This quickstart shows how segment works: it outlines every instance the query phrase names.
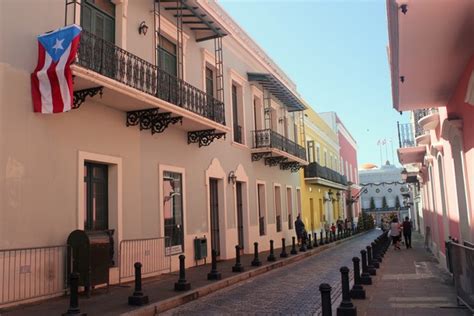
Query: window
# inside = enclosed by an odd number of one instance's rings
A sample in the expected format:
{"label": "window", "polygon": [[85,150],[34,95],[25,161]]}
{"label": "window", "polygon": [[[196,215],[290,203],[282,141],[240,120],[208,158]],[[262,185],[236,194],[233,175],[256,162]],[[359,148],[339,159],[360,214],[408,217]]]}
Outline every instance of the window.
{"label": "window", "polygon": [[238,143],[243,143],[242,126],[240,125],[239,104],[239,89],[236,84],[232,84],[232,92],[231,90],[232,98],[233,122],[233,131],[234,141]]}
{"label": "window", "polygon": [[115,41],[115,5],[111,1],[103,0],[89,0],[83,1],[83,5],[81,8],[81,25],[83,29],[107,41],[114,43]]}
{"label": "window", "polygon": [[293,205],[292,194],[292,190],[291,188],[287,188],[287,205],[288,223],[288,229],[293,229]]}
{"label": "window", "polygon": [[163,196],[163,208],[164,226],[165,236],[169,238],[169,245],[177,251],[175,252],[182,252],[184,244],[183,213],[182,181],[182,176],[180,173],[164,171],[163,174],[163,188],[162,192]]}
{"label": "window", "polygon": [[85,201],[84,210],[84,230],[92,231],[101,230],[108,230],[108,166],[103,164],[99,164],[88,162],[84,162],[84,197]]}
{"label": "window", "polygon": [[260,236],[264,236],[265,234],[265,211],[266,207],[265,200],[266,202],[265,190],[265,186],[266,185],[258,183],[260,184],[257,184],[257,200],[258,206],[257,204],[258,209],[259,223],[259,228]]}
{"label": "window", "polygon": [[320,148],[319,144],[316,148],[316,158],[318,163],[320,163]]}
{"label": "window", "polygon": [[274,189],[274,198],[276,218],[276,228],[277,232],[281,232],[282,228],[282,218],[281,213],[282,209],[281,204],[281,191],[279,186],[275,186]]}
{"label": "window", "polygon": [[309,163],[315,162],[314,143],[314,141],[307,141],[308,155],[308,162],[311,162]]}
{"label": "window", "polygon": [[297,188],[296,191],[297,206],[297,210],[298,214],[301,214],[301,193],[299,188]]}
{"label": "window", "polygon": [[328,167],[327,166],[327,153],[328,152],[324,151],[324,166]]}
{"label": "window", "polygon": [[212,69],[206,66],[206,76],[205,74],[206,80],[206,93],[211,96],[214,96],[214,73]]}
{"label": "window", "polygon": [[166,38],[164,36],[160,35],[158,47],[158,59],[157,63],[160,69],[169,74],[176,76],[177,74],[177,50],[176,45]]}
{"label": "window", "polygon": [[344,162],[342,157],[341,159],[340,163],[341,161],[340,170],[342,175],[345,175],[344,168]]}

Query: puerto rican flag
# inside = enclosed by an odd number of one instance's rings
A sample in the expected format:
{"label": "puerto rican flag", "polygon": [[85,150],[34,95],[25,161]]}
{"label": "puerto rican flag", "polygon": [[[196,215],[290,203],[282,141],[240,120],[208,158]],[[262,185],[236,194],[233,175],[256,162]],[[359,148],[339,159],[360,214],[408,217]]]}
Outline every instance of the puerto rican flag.
{"label": "puerto rican flag", "polygon": [[76,25],[70,25],[45,34],[38,35],[38,63],[36,68],[31,75],[31,84],[34,112],[47,113],[59,113],[71,110],[73,102],[73,89],[72,74],[70,66],[74,61],[79,44],[80,34],[82,29]]}

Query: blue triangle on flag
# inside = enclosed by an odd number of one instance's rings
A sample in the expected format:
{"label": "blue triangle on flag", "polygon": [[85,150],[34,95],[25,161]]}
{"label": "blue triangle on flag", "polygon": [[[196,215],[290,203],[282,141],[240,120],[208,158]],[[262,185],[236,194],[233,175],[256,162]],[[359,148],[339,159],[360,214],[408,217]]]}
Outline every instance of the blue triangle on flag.
{"label": "blue triangle on flag", "polygon": [[61,57],[69,46],[73,40],[81,31],[81,27],[74,25],[68,25],[70,26],[63,27],[48,33],[43,34],[38,36],[38,40],[42,45],[46,51],[51,57],[54,62],[57,62]]}

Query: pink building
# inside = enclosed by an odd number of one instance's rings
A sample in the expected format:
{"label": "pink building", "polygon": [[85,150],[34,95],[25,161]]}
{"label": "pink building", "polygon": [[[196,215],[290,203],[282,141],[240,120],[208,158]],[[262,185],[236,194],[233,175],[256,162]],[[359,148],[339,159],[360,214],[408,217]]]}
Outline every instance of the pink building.
{"label": "pink building", "polygon": [[340,165],[339,167],[341,174],[346,176],[348,181],[352,183],[344,197],[345,201],[344,205],[346,218],[355,218],[357,222],[360,211],[360,204],[358,200],[352,198],[358,195],[360,189],[359,182],[357,158],[357,143],[335,112],[318,113],[329,125],[337,133],[339,145]]}
{"label": "pink building", "polygon": [[414,188],[414,203],[417,209],[421,231],[425,234],[427,243],[436,255],[445,257],[444,241],[451,237],[470,242],[474,241],[473,208],[474,195],[472,190],[474,175],[474,58],[474,25],[472,21],[474,10],[474,2],[470,0],[446,1],[435,0],[428,2],[397,0],[387,0],[389,39],[389,54],[392,82],[393,106],[398,111],[412,111],[412,121],[409,125],[399,124],[400,147],[398,151],[399,160],[408,169],[408,179],[418,183]]}

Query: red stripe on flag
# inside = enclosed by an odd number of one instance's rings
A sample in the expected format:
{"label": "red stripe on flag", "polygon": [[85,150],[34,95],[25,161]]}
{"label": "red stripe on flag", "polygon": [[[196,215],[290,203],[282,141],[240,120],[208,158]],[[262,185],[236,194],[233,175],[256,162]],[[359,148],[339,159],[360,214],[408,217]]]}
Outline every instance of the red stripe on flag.
{"label": "red stripe on flag", "polygon": [[42,45],[38,42],[38,62],[37,66],[34,71],[31,75],[31,87],[33,106],[34,112],[41,112],[42,108],[41,95],[39,87],[39,81],[37,75],[38,71],[39,71],[44,67],[45,61],[45,51]]}
{"label": "red stripe on flag", "polygon": [[50,82],[51,88],[52,99],[53,107],[53,113],[58,113],[63,112],[64,105],[63,102],[60,89],[59,82],[56,72],[56,70],[57,62],[52,62],[50,66],[47,71],[47,74]]}

